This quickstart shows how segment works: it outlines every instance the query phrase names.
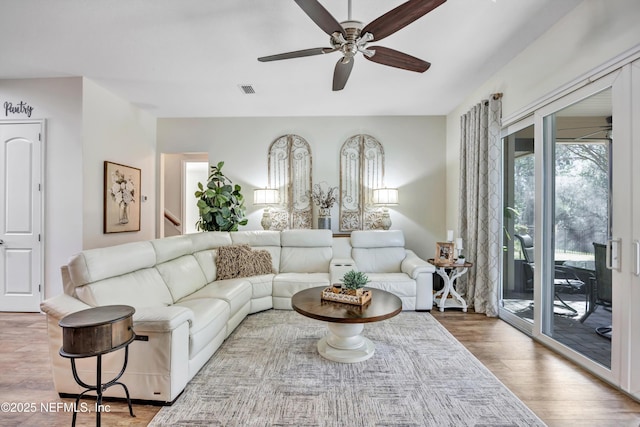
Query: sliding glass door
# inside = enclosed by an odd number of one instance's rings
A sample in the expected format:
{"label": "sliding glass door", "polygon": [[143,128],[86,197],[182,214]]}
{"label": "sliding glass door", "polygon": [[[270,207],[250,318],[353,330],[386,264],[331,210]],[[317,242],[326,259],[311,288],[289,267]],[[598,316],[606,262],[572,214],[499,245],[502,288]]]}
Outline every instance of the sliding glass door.
{"label": "sliding glass door", "polygon": [[501,316],[510,318],[512,323],[529,333],[534,319],[534,297],[533,262],[527,258],[531,255],[535,225],[534,219],[535,205],[535,158],[533,117],[504,130],[502,139],[503,157],[503,260]]}
{"label": "sliding glass door", "polygon": [[544,117],[543,122],[546,178],[545,201],[548,228],[544,232],[544,240],[549,251],[545,253],[548,267],[542,276],[543,332],[553,339],[608,369],[611,369],[612,297],[611,270],[606,267],[606,246],[612,235],[612,207],[611,202],[612,168],[611,155],[613,147],[612,89],[606,88]]}
{"label": "sliding glass door", "polygon": [[640,60],[623,66],[535,109],[533,115],[509,125],[503,132],[503,231],[502,286],[500,316],[546,345],[640,400],[640,332],[640,171]]}

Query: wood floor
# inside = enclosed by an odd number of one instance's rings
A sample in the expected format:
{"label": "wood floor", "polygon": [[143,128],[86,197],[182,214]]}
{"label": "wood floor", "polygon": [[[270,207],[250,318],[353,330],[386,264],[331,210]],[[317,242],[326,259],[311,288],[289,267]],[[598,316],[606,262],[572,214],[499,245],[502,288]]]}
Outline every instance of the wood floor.
{"label": "wood floor", "polygon": [[[585,371],[540,345],[500,320],[487,318],[483,315],[452,310],[441,313],[435,310],[431,312],[436,318],[549,426],[577,426],[582,427],[599,426],[640,426],[640,404],[612,388]],[[70,426],[72,415],[62,404],[71,404],[74,399],[60,399],[54,390],[49,364],[45,316],[40,314],[0,313],[0,403],[4,403],[0,412],[0,425],[4,427],[13,426]],[[118,402],[105,402],[110,412],[102,414],[102,426],[147,425],[160,407],[134,404],[135,419],[129,416],[126,404]],[[79,414],[77,426],[95,426],[95,412]],[[22,412],[5,412],[7,402],[12,410],[22,410]]]}

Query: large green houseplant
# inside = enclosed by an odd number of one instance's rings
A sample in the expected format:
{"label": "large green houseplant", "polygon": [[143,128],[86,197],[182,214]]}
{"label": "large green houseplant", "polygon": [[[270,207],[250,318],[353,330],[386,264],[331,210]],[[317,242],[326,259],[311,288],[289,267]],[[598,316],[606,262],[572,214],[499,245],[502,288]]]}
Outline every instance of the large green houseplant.
{"label": "large green houseplant", "polygon": [[245,207],[240,185],[233,185],[232,181],[221,172],[224,162],[220,161],[217,165],[211,165],[211,171],[208,177],[208,181],[205,189],[202,183],[198,182],[198,191],[195,192],[195,197],[199,199],[197,203],[200,217],[196,224],[196,229],[204,231],[237,231],[240,225],[246,225],[248,221],[245,217]]}

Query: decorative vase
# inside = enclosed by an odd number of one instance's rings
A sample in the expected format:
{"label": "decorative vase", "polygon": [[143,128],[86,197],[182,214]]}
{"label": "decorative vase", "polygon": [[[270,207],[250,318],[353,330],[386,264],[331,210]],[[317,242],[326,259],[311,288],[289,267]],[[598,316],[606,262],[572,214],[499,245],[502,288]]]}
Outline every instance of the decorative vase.
{"label": "decorative vase", "polygon": [[128,213],[129,205],[123,202],[121,202],[119,208],[119,223],[122,224],[126,224],[129,222],[128,217]]}
{"label": "decorative vase", "polygon": [[330,209],[328,208],[319,208],[318,227],[318,229],[331,229],[331,222]]}

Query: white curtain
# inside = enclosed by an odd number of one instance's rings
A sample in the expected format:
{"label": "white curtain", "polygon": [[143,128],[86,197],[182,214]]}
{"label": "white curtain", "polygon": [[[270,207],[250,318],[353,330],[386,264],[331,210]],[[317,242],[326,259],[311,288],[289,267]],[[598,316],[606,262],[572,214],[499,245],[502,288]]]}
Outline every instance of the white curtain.
{"label": "white curtain", "polygon": [[468,261],[474,263],[461,283],[462,288],[466,282],[466,301],[477,312],[484,313],[488,316],[498,316],[500,264],[502,253],[501,228],[502,221],[501,192],[501,141],[500,137],[501,123],[501,94],[494,94],[489,99],[481,102],[461,117],[460,174],[459,232],[464,240],[464,253]]}

